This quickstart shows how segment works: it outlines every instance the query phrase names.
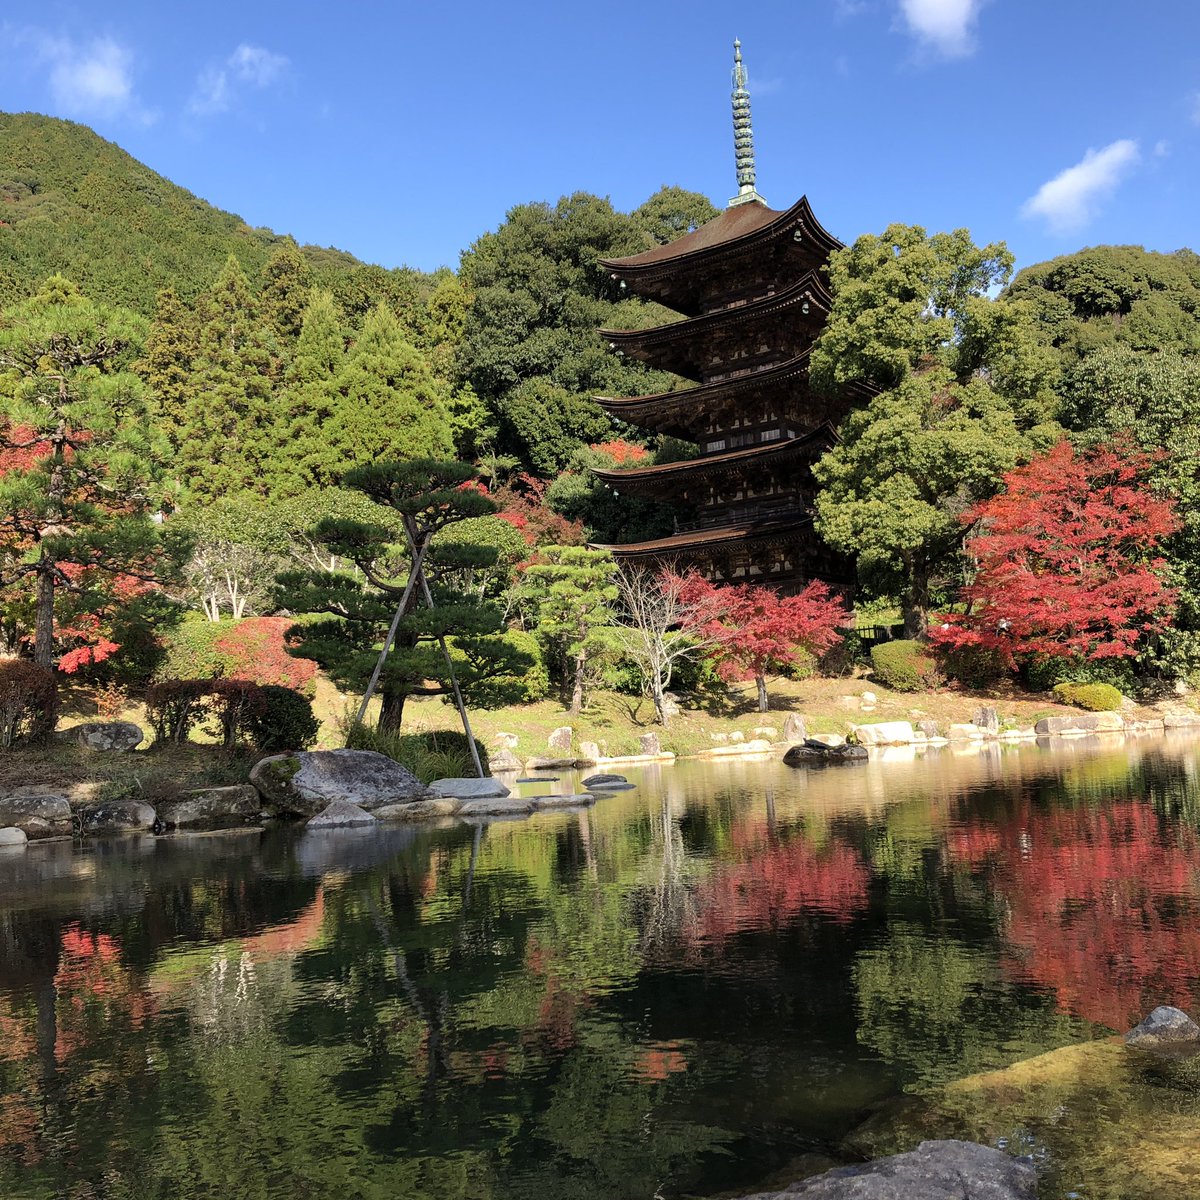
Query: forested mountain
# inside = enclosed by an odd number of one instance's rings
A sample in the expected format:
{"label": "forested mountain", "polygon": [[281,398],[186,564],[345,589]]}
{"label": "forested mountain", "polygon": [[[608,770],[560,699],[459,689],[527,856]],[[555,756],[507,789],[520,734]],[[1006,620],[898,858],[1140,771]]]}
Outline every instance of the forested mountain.
{"label": "forested mountain", "polygon": [[[77,282],[95,300],[125,306],[148,316],[153,312],[156,291],[169,285],[188,302],[209,285],[229,255],[234,253],[249,276],[257,277],[285,235],[247,225],[239,216],[216,208],[164,178],[83,125],[38,114],[0,114],[0,308],[33,293],[48,276],[59,271]],[[333,291],[348,312],[362,312],[383,295],[421,290],[428,277],[406,269],[391,271],[364,264],[344,251],[305,245],[301,251],[318,285]]]}

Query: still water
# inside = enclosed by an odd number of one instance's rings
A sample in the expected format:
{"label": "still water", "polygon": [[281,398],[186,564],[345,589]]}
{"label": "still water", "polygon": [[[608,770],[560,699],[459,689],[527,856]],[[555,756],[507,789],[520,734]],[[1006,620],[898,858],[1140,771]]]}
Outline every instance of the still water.
{"label": "still water", "polygon": [[[41,1200],[387,1198],[446,1200],[625,1200],[734,1194],[815,1169],[870,1114],[959,1078],[1124,1029],[1160,1001],[1195,1010],[1200,972],[1200,743],[1159,739],[1131,745],[881,755],[865,767],[804,771],[772,763],[687,764],[628,770],[638,789],[604,799],[588,812],[543,814],[527,821],[309,834],[292,829],[35,846],[0,859],[0,1196]],[[1086,1115],[1057,1112],[1045,1126],[1021,1126],[1046,1168],[1046,1195],[1107,1195],[1075,1149]],[[1190,1117],[1193,1094],[1172,1096],[1173,1113]]]}

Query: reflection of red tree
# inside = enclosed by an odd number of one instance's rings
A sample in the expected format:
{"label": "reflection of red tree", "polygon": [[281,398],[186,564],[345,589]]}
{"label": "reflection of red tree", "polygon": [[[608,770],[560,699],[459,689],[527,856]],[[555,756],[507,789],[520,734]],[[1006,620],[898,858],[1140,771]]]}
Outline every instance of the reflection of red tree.
{"label": "reflection of red tree", "polygon": [[740,861],[718,864],[697,891],[698,914],[689,932],[694,940],[719,940],[735,934],[763,928],[774,929],[808,912],[839,922],[849,922],[867,906],[870,872],[857,852],[835,841],[819,849],[800,835],[775,846],[745,839],[744,833],[733,842]]}
{"label": "reflection of red tree", "polygon": [[1128,803],[1103,811],[1026,811],[1000,829],[1001,848],[992,859],[992,886],[1004,901],[1006,913],[1003,929],[1011,950],[1005,966],[1010,973],[1053,990],[1061,1008],[1113,1029],[1127,1028],[1160,1002],[1189,1007],[1197,997],[1196,982],[1200,977],[1200,897],[1197,892],[1200,850],[1194,831],[1174,827],[1167,834],[1149,803]]}

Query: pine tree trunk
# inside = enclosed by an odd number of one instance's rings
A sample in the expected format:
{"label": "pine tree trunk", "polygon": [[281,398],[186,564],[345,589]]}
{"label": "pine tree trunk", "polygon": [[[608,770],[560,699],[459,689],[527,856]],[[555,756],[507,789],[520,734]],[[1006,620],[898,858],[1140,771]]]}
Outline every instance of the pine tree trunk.
{"label": "pine tree trunk", "polygon": [[585,656],[581,654],[575,659],[574,680],[570,706],[570,712],[575,715],[581,712],[583,703],[586,660]]}
{"label": "pine tree trunk", "polygon": [[34,661],[38,664],[49,668],[53,665],[54,633],[54,607],[55,593],[54,564],[46,558],[44,553],[38,568],[36,578],[35,636],[34,647]]}
{"label": "pine tree trunk", "polygon": [[769,712],[769,700],[767,690],[765,677],[761,675],[756,675],[755,680],[757,691],[757,700],[758,712],[764,714]]}
{"label": "pine tree trunk", "polygon": [[381,706],[377,727],[379,732],[394,734],[399,732],[401,725],[406,696],[403,691],[395,691],[384,688],[380,688]]}

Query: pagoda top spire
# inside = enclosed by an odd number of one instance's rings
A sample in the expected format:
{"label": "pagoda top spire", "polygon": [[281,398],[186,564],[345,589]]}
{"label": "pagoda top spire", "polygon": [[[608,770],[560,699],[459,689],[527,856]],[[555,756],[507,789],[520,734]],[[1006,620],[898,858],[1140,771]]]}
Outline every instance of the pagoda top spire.
{"label": "pagoda top spire", "polygon": [[740,39],[734,39],[734,57],[732,103],[735,155],[739,192],[729,202],[729,207],[753,201],[763,202],[755,188],[756,174],[751,121],[750,96],[747,87],[747,73],[742,59]]}

